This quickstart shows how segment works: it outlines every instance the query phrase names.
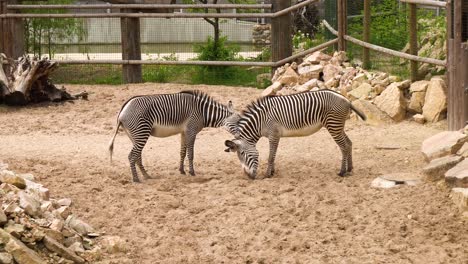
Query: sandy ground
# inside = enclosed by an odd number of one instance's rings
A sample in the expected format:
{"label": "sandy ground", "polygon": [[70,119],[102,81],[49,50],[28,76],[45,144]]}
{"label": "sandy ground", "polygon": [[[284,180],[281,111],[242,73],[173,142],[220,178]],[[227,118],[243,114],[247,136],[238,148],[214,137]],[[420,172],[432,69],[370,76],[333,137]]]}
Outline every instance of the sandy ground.
{"label": "sandy ground", "polygon": [[[271,179],[250,180],[241,173],[239,162],[233,153],[224,153],[223,141],[232,137],[222,129],[206,129],[198,135],[195,154],[196,177],[178,175],[178,167],[180,138],[176,136],[163,139],[151,138],[144,150],[143,159],[149,172],[154,178],[140,184],[132,184],[127,156],[132,144],[123,132],[116,139],[113,165],[109,164],[107,148],[121,104],[133,95],[176,92],[182,89],[202,89],[223,102],[233,100],[235,107],[239,109],[261,93],[257,89],[213,86],[192,86],[165,84],[144,84],[128,86],[67,86],[71,92],[91,91],[90,100],[59,104],[41,104],[23,108],[0,107],[0,158],[18,172],[31,172],[50,190],[53,197],[71,197],[74,212],[98,229],[112,235],[118,235],[127,240],[128,252],[103,256],[101,263],[468,263],[468,222],[462,219],[449,198],[449,194],[442,184],[426,183],[414,187],[402,186],[394,189],[382,190],[370,188],[370,182],[382,173],[399,172],[418,173],[424,162],[419,150],[424,139],[440,131],[441,125],[428,127],[409,122],[379,127],[368,126],[361,121],[347,121],[347,132],[354,144],[355,175],[345,178],[337,177],[341,157],[338,147],[324,129],[307,138],[282,138],[276,163],[277,174]],[[268,145],[266,139],[259,141],[260,159],[260,177],[265,174]],[[398,150],[387,150],[375,148],[384,145],[399,146]]]}

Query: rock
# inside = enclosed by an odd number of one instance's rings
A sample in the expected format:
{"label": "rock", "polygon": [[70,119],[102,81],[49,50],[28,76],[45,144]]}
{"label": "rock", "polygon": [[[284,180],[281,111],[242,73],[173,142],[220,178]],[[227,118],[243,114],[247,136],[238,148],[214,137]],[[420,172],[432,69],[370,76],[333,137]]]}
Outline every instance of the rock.
{"label": "rock", "polygon": [[365,114],[367,118],[366,122],[371,125],[378,125],[390,122],[392,122],[391,118],[385,113],[379,109],[373,104],[370,102],[366,100],[356,100],[352,102],[353,107],[354,106]]}
{"label": "rock", "polygon": [[83,242],[83,240],[80,235],[73,235],[75,236],[68,237],[64,239],[64,243],[63,243],[66,247],[70,247],[71,245],[75,243],[79,243],[82,244]]}
{"label": "rock", "polygon": [[386,88],[386,86],[383,86],[378,84],[378,85],[373,86],[372,91],[373,92],[377,95],[380,95]]}
{"label": "rock", "polygon": [[346,52],[342,51],[336,51],[333,55],[333,56],[330,61],[330,63],[338,65],[340,65],[346,61],[348,61],[348,56],[347,58]]}
{"label": "rock", "polygon": [[320,51],[317,51],[306,57],[304,60],[305,63],[316,64],[318,64],[323,61],[329,61],[332,57]]}
{"label": "rock", "polygon": [[6,215],[3,210],[3,209],[0,208],[0,226],[2,226],[7,223],[8,220]]}
{"label": "rock", "polygon": [[54,214],[57,215],[58,215],[63,219],[67,219],[68,216],[72,214],[70,207],[68,206],[61,206],[61,207],[55,210],[54,209]]}
{"label": "rock", "polygon": [[26,186],[26,190],[31,194],[36,196],[39,199],[44,201],[48,201],[50,196],[49,191],[47,188],[43,187],[43,185],[39,184],[27,179],[25,179]]}
{"label": "rock", "polygon": [[422,80],[424,81],[417,81],[411,84],[410,89],[410,93],[419,92],[426,92],[427,89],[429,85],[429,81]]}
{"label": "rock", "polygon": [[309,91],[313,88],[317,87],[318,83],[318,80],[316,79],[312,79],[310,80],[295,89],[299,92],[302,92]]}
{"label": "rock", "polygon": [[64,242],[64,235],[59,231],[54,230],[52,229],[44,228],[40,230],[44,233],[44,236],[47,236],[52,238],[57,241],[61,243]]}
{"label": "rock", "polygon": [[464,134],[468,135],[468,125],[465,126],[463,132],[464,130]]}
{"label": "rock", "polygon": [[444,79],[437,77],[433,77],[430,82],[426,92],[425,101],[422,111],[425,118],[427,122],[435,122],[439,121],[444,118],[446,113],[447,107],[447,99],[446,92],[447,88]]}
{"label": "rock", "polygon": [[14,223],[14,222],[11,221],[5,226],[4,230],[13,236],[19,239],[25,231],[25,227],[23,225]]}
{"label": "rock", "polygon": [[465,158],[467,158],[468,156],[468,143],[464,143],[464,145],[458,150],[456,154]]}
{"label": "rock", "polygon": [[340,67],[335,66],[331,64],[328,64],[324,66],[323,71],[323,78],[324,82],[326,82],[334,78],[340,71]]}
{"label": "rock", "polygon": [[371,85],[373,86],[377,86],[388,87],[386,86],[390,85],[390,80],[387,78],[382,80],[380,79],[374,79],[371,81]]}
{"label": "rock", "polygon": [[468,188],[453,188],[451,193],[452,199],[462,212],[464,211],[468,211]]}
{"label": "rock", "polygon": [[426,160],[429,161],[433,160],[433,159],[449,155],[454,154],[462,147],[464,143],[468,141],[468,136],[460,132],[454,131],[445,131],[437,134],[423,141],[422,145],[421,150]]}
{"label": "rock", "polygon": [[51,224],[50,224],[49,228],[56,231],[61,232],[64,226],[64,220],[60,219],[53,219]]}
{"label": "rock", "polygon": [[395,84],[399,89],[404,90],[410,88],[411,82],[410,80],[403,80],[405,81],[395,83]]}
{"label": "rock", "polygon": [[111,254],[113,254],[121,252],[125,252],[128,250],[127,247],[125,240],[124,240],[118,236],[108,236],[103,238],[102,243],[103,249],[107,252]]}
{"label": "rock", "polygon": [[308,65],[302,66],[301,64],[298,69],[299,79],[299,83],[303,84],[312,79],[318,79],[320,74],[323,70],[323,66],[321,65]]}
{"label": "rock", "polygon": [[9,264],[13,263],[13,258],[11,254],[5,252],[1,252],[3,253],[0,253],[0,264]]}
{"label": "rock", "polygon": [[365,82],[366,82],[367,78],[365,74],[363,73],[359,73],[361,74],[358,74],[354,77],[352,81],[354,82],[352,83],[357,83],[357,85],[359,85]]}
{"label": "rock", "polygon": [[426,176],[427,179],[431,181],[437,181],[443,179],[444,177],[445,172],[453,167],[461,161],[463,160],[463,158],[459,156],[453,155],[444,157],[434,159],[427,165],[423,168],[423,172]]}
{"label": "rock", "polygon": [[445,180],[448,185],[452,187],[468,188],[468,159],[465,159],[454,167],[446,172],[445,175]]}
{"label": "rock", "polygon": [[400,81],[400,77],[396,76],[392,76],[394,75],[390,76],[389,75],[389,80],[391,83],[398,82]]}
{"label": "rock", "polygon": [[279,82],[274,82],[273,84],[268,87],[263,91],[261,95],[263,96],[267,96],[274,95],[282,88],[282,84]]}
{"label": "rock", "polygon": [[97,246],[91,249],[92,250],[87,251],[84,253],[83,254],[90,263],[93,263],[101,260],[102,258],[102,250],[100,246]]}
{"label": "rock", "polygon": [[284,85],[288,85],[298,83],[299,77],[295,70],[290,67],[278,78],[278,82]]}
{"label": "rock", "polygon": [[408,111],[412,112],[413,113],[422,113],[422,110],[424,105],[426,94],[426,92],[412,92],[410,102],[408,106]]}
{"label": "rock", "polygon": [[413,116],[413,120],[418,123],[420,124],[424,124],[425,122],[424,116],[421,114],[417,114]]}
{"label": "rock", "polygon": [[389,174],[381,175],[380,178],[381,178],[388,181],[392,181],[396,183],[396,185],[400,185],[404,184],[412,186],[419,184],[421,181],[421,175],[417,173],[391,173]]}
{"label": "rock", "polygon": [[29,215],[33,217],[37,217],[41,216],[42,212],[41,211],[41,204],[37,199],[23,191],[21,191],[20,193],[19,191],[19,196],[20,204],[19,202],[20,207],[24,209],[25,212]]}
{"label": "rock", "polygon": [[4,171],[0,172],[0,181],[1,183],[5,183],[13,185],[21,189],[25,189],[26,187],[26,183],[24,179],[12,173],[10,173],[7,171]]}
{"label": "rock", "polygon": [[338,87],[339,83],[339,81],[334,78],[332,79],[331,79],[326,82],[325,83],[325,87],[328,89],[332,89]]}
{"label": "rock", "polygon": [[392,84],[384,90],[382,94],[375,98],[374,102],[378,108],[385,112],[395,121],[401,121],[405,118],[406,112],[406,102],[402,92],[396,84]]}
{"label": "rock", "polygon": [[0,229],[0,244],[3,244],[5,251],[12,255],[14,260],[19,264],[45,264],[46,262],[42,260],[38,254],[34,251],[29,248],[20,241],[2,229]]}
{"label": "rock", "polygon": [[370,84],[366,83],[362,83],[359,87],[349,92],[348,93],[349,98],[353,101],[354,100],[361,99],[365,99],[369,94],[372,90],[372,86]]}
{"label": "rock", "polygon": [[89,225],[85,223],[73,215],[71,215],[66,219],[65,224],[77,232],[82,235],[86,235],[89,233],[95,233],[95,230]]}
{"label": "rock", "polygon": [[77,242],[73,243],[70,247],[69,245],[68,249],[76,253],[80,253],[80,254],[85,252],[85,250],[80,242]]}
{"label": "rock", "polygon": [[49,236],[45,236],[43,240],[43,242],[46,248],[51,251],[56,253],[60,256],[69,260],[71,260],[75,262],[76,263],[85,263],[84,259],[78,256],[74,252],[67,248],[62,245]]}

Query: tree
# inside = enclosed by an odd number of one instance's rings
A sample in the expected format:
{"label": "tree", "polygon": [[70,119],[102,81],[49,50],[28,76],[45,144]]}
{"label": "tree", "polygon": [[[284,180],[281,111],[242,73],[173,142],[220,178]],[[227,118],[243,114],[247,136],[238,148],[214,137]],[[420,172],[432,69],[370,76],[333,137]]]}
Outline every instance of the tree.
{"label": "tree", "polygon": [[[25,37],[26,51],[35,55],[42,56],[44,43],[46,47],[49,58],[52,58],[54,52],[53,41],[62,40],[74,40],[75,38],[82,39],[86,33],[83,26],[82,20],[71,18],[29,18],[25,20]],[[64,13],[66,10],[52,10],[35,9],[31,10],[28,10],[28,13]],[[47,4],[71,4],[73,0],[49,0]],[[38,4],[37,1],[24,2],[30,4]]]}

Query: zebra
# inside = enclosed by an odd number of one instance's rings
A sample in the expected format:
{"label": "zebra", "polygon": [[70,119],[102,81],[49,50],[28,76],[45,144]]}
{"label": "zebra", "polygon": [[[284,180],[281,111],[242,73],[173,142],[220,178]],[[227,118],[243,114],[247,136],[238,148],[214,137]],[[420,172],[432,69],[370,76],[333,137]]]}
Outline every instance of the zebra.
{"label": "zebra", "polygon": [[349,100],[340,94],[331,90],[320,90],[284,96],[267,96],[250,103],[240,116],[235,133],[235,140],[225,140],[226,152],[236,152],[245,173],[252,179],[256,179],[258,164],[258,151],[255,146],[261,137],[267,137],[269,141],[269,151],[268,166],[266,177],[272,177],[275,171],[274,163],[280,137],[294,137],[307,136],[317,132],[322,126],[327,129],[341,150],[342,154],[341,170],[337,175],[344,176],[353,169],[352,156],[352,143],[344,131],[345,122],[352,110],[365,121],[367,117],[352,105]]}
{"label": "zebra", "polygon": [[134,182],[140,182],[135,165],[136,164],[139,168],[145,179],[150,178],[142,163],[142,151],[150,135],[157,137],[167,137],[181,133],[180,165],[179,170],[181,174],[185,174],[184,165],[185,156],[188,156],[189,164],[189,171],[190,175],[195,176],[195,172],[193,164],[194,150],[194,145],[197,134],[205,127],[219,127],[224,125],[228,131],[234,131],[239,115],[234,111],[231,100],[227,106],[216,101],[206,94],[200,91],[181,91],[183,92],[172,94],[164,94],[135,96],[124,103],[118,115],[116,129],[109,145],[110,160],[112,163],[112,157],[114,141],[121,125],[134,145],[128,156],[132,175]]}

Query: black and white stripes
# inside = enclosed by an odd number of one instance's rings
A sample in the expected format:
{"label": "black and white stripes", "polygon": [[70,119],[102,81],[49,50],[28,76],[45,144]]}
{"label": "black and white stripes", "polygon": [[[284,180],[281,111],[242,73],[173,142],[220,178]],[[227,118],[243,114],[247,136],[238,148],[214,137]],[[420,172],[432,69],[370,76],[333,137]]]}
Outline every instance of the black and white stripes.
{"label": "black and white stripes", "polygon": [[[181,138],[180,165],[179,169],[182,174],[185,174],[184,165],[185,158],[188,150],[189,168],[189,174],[195,175],[193,164],[193,152],[196,135],[205,127],[219,127],[225,125],[225,122],[228,117],[235,115],[232,106],[228,107],[214,100],[206,94],[198,91],[182,91],[184,92],[173,94],[168,94],[150,95],[133,97],[124,104],[118,116],[117,127],[109,147],[110,154],[112,157],[113,143],[118,130],[121,124],[133,143],[133,148],[129,155],[129,160],[134,182],[139,182],[136,169],[135,164],[139,167],[146,179],[148,175],[142,164],[141,153],[150,135],[157,137],[167,137],[181,133]],[[231,130],[233,127],[226,126]]]}
{"label": "black and white stripes", "polygon": [[344,131],[345,122],[349,115],[351,110],[355,111],[361,118],[365,119],[364,115],[352,106],[350,102],[340,94],[329,90],[315,91],[286,96],[274,96],[262,98],[250,104],[242,114],[238,124],[236,139],[232,141],[225,141],[230,151],[236,151],[245,171],[250,177],[255,178],[258,164],[258,152],[254,146],[262,136],[268,137],[270,145],[267,176],[272,176],[274,172],[274,162],[280,137],[294,137],[311,135],[322,127],[326,127],[341,149],[343,157],[342,166],[339,175],[343,176],[347,172],[352,172],[352,144]]}

